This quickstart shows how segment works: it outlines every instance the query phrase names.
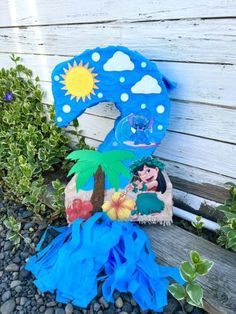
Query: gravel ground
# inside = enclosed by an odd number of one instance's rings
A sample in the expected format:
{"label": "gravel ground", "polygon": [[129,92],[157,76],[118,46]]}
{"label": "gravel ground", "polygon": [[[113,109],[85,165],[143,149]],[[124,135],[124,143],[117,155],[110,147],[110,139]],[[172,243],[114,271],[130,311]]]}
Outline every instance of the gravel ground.
{"label": "gravel ground", "polygon": [[[101,295],[101,286],[98,290],[98,295],[91,303],[87,309],[82,309],[70,304],[65,305],[56,302],[54,295],[47,293],[42,295],[33,284],[33,276],[28,271],[24,270],[25,260],[29,257],[34,254],[32,248],[21,241],[19,248],[15,250],[10,241],[6,241],[6,229],[1,220],[0,221],[0,314],[32,314],[36,313],[55,314],[73,314],[86,313],[91,314],[95,313],[102,314],[110,314],[119,313],[121,314],[156,313],[152,311],[141,311],[139,307],[133,299],[127,294],[115,293],[115,304],[107,303]],[[42,230],[45,226],[32,222],[32,213],[28,211],[22,206],[17,205],[4,200],[2,195],[0,195],[0,219],[5,214],[8,216],[13,215],[20,221],[22,221],[22,236],[31,238],[33,244],[37,244],[42,233]],[[174,313],[179,314],[184,313],[176,300],[170,297],[168,306],[165,309],[164,314],[170,314]],[[205,312],[186,304],[185,309],[185,313],[200,314]]]}

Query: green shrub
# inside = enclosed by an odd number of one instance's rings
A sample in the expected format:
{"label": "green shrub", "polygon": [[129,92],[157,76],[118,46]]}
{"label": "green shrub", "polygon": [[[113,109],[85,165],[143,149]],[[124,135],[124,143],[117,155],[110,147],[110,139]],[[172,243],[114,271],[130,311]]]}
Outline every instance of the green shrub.
{"label": "green shrub", "polygon": [[[17,201],[21,202],[31,209],[37,214],[43,214],[45,211],[45,206],[42,201],[45,195],[46,189],[44,179],[45,173],[55,170],[62,166],[63,161],[65,157],[70,151],[69,140],[63,129],[57,128],[54,122],[53,106],[46,118],[45,110],[42,100],[43,94],[39,85],[39,77],[33,78],[32,71],[20,63],[20,58],[13,55],[10,57],[15,64],[11,69],[0,68],[0,172],[0,184],[7,195]],[[56,190],[62,191],[61,185],[57,181],[54,185],[55,194],[54,201],[58,201],[56,208],[57,211],[63,208],[63,199]]]}
{"label": "green shrub", "polygon": [[225,202],[224,204],[217,207],[217,209],[223,212],[224,213],[224,217],[219,223],[221,227],[217,241],[218,244],[225,247],[225,248],[233,251],[236,252],[236,186],[234,183],[228,182],[230,183],[226,183],[226,185],[229,189],[229,197]]}
{"label": "green shrub", "polygon": [[169,291],[180,303],[184,301],[194,306],[199,307],[203,307],[203,290],[201,286],[196,281],[198,276],[206,276],[214,264],[212,261],[206,259],[202,259],[200,255],[197,251],[190,251],[190,261],[185,261],[181,263],[180,270],[181,275],[186,282],[186,286],[182,286],[176,283],[169,286]]}

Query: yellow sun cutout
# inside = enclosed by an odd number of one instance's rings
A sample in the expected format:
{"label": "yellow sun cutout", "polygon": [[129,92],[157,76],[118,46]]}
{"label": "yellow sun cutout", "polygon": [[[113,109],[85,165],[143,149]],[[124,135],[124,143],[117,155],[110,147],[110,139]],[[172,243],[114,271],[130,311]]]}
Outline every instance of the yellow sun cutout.
{"label": "yellow sun cutout", "polygon": [[65,74],[60,74],[64,81],[59,81],[64,85],[61,89],[66,90],[66,94],[64,95],[69,95],[71,96],[71,100],[75,97],[77,102],[81,99],[85,102],[86,98],[91,99],[91,94],[95,95],[94,89],[98,89],[96,83],[100,81],[94,78],[98,75],[97,74],[92,72],[95,68],[88,68],[89,64],[88,63],[84,65],[83,66],[82,60],[78,65],[75,60],[73,66],[69,63],[68,65],[68,69],[65,68],[63,69]]}

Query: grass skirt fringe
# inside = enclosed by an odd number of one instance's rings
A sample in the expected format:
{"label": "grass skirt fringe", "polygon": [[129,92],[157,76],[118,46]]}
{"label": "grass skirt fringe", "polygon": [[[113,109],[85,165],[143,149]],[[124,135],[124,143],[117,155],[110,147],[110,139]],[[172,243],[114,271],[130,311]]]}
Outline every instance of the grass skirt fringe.
{"label": "grass skirt fringe", "polygon": [[58,302],[66,303],[70,301],[75,305],[82,307],[86,307],[97,294],[97,288],[99,280],[103,282],[102,287],[103,295],[106,300],[113,302],[113,293],[116,289],[120,292],[130,292],[135,300],[143,310],[148,309],[156,311],[162,311],[163,307],[167,304],[167,291],[169,283],[166,277],[171,277],[182,285],[184,283],[177,268],[160,266],[155,261],[155,255],[152,250],[149,240],[143,230],[137,225],[131,222],[126,222],[112,221],[103,213],[97,213],[86,221],[78,219],[73,222],[70,226],[57,229],[60,233],[49,245],[34,256],[29,259],[26,265],[26,269],[32,272],[36,278],[35,285],[43,292],[56,292],[56,297]]}

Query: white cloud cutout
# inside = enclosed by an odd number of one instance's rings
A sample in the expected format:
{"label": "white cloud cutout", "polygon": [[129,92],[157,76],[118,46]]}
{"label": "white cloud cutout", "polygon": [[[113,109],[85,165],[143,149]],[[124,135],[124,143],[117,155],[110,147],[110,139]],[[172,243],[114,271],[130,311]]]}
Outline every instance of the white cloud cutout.
{"label": "white cloud cutout", "polygon": [[104,64],[103,69],[106,71],[118,71],[133,70],[134,68],[134,64],[130,59],[130,57],[126,54],[120,51],[116,51],[113,56]]}
{"label": "white cloud cutout", "polygon": [[161,92],[161,88],[156,79],[149,75],[144,75],[140,81],[139,81],[134,85],[133,85],[131,89],[132,93],[139,94],[150,94],[154,93],[155,94],[160,94]]}

